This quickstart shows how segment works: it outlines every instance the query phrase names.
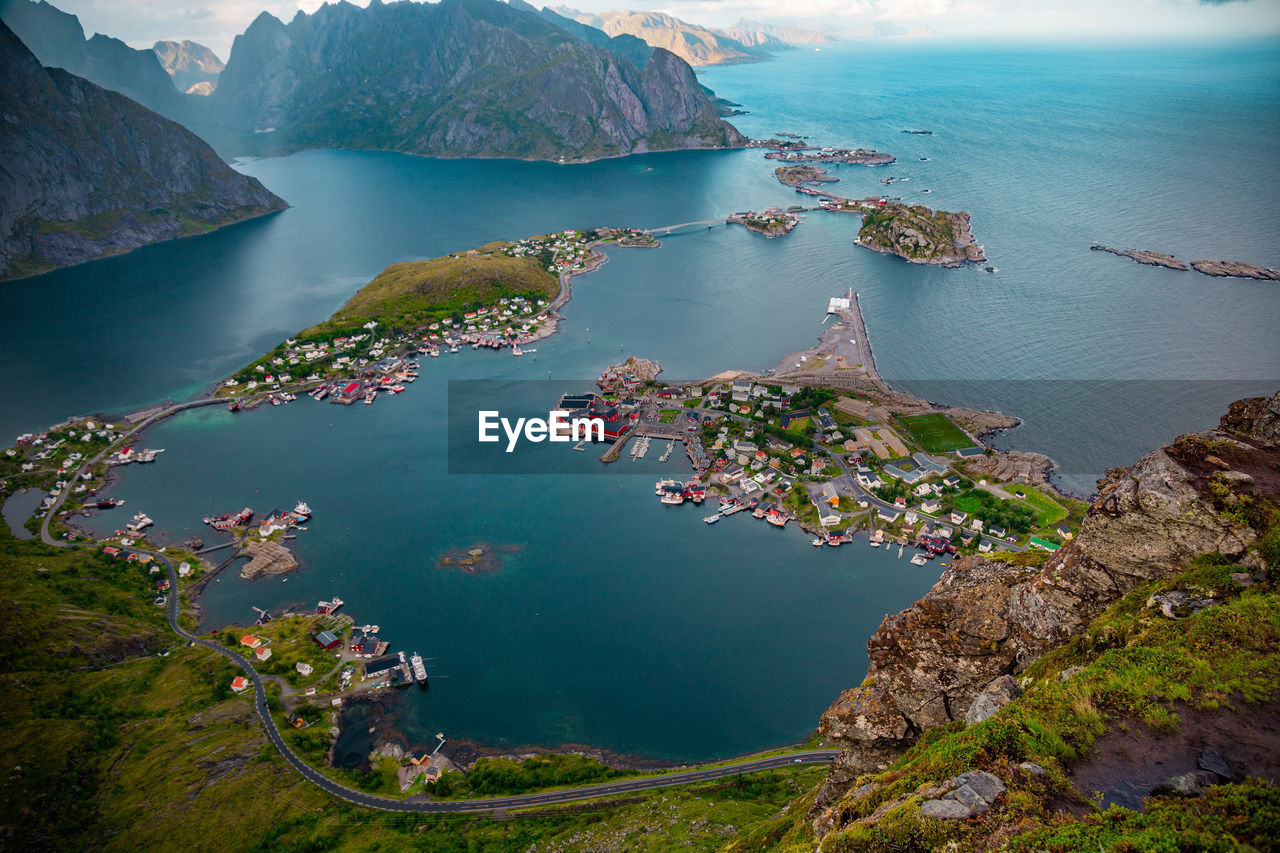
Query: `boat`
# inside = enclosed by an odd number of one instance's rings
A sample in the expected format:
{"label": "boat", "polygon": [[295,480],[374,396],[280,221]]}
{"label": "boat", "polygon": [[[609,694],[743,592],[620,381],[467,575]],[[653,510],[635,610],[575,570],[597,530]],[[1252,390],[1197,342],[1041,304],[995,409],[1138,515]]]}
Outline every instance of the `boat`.
{"label": "boat", "polygon": [[820,547],[824,545],[824,540],[820,537],[816,537],[810,541],[810,544],[815,547]]}
{"label": "boat", "polygon": [[416,652],[410,658],[410,663],[414,678],[419,687],[426,688],[428,683],[428,676],[423,658]]}
{"label": "boat", "polygon": [[673,479],[664,479],[659,481],[655,485],[655,494],[661,496],[665,494],[667,490],[667,487],[675,487],[680,486],[679,482]]}
{"label": "boat", "polygon": [[706,517],[702,520],[707,524],[712,524],[718,522],[721,517],[718,513]]}
{"label": "boat", "polygon": [[525,352],[517,345],[513,345],[512,350],[512,356],[522,356]]}
{"label": "boat", "polygon": [[761,507],[757,506],[752,514],[754,518],[761,519],[765,517],[765,510]]}
{"label": "boat", "polygon": [[238,513],[234,515],[230,514],[224,514],[212,517],[205,517],[202,521],[217,530],[227,530],[233,527],[246,522],[252,517],[253,512],[250,508],[245,507]]}
{"label": "boat", "polygon": [[[299,501],[293,510],[294,514],[302,518],[309,518],[312,513],[311,509],[305,501]],[[376,634],[376,628],[374,632]]]}
{"label": "boat", "polygon": [[784,513],[776,511],[771,511],[767,516],[766,521],[772,525],[779,527],[785,527],[789,520],[789,516]]}
{"label": "boat", "polygon": [[232,400],[228,405],[228,410],[231,412],[238,412],[240,409],[240,402],[237,400]]}
{"label": "boat", "polygon": [[928,559],[925,555],[917,553],[910,560],[910,564],[918,566],[927,565]]}
{"label": "boat", "polygon": [[376,396],[376,388],[371,388],[365,393],[363,402],[367,405],[371,405],[373,403]]}
{"label": "boat", "polygon": [[455,354],[459,352],[459,347],[456,345],[454,345],[450,347],[449,352]]}
{"label": "boat", "polygon": [[672,492],[665,492],[660,499],[660,503],[667,505],[680,505],[685,501],[682,492]]}

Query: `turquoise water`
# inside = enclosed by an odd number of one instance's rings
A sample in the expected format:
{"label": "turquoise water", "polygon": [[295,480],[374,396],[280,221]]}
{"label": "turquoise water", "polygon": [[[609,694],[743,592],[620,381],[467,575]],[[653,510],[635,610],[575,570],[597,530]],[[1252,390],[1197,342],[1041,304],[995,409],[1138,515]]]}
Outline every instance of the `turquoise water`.
{"label": "turquoise water", "polygon": [[[340,595],[357,619],[380,624],[387,639],[435,659],[431,693],[410,693],[399,722],[408,733],[518,744],[574,743],[685,760],[727,755],[804,736],[836,693],[863,677],[866,639],[883,615],[910,604],[938,574],[863,546],[812,550],[800,535],[738,516],[707,527],[698,508],[659,506],[650,485],[684,463],[624,462],[594,476],[450,476],[445,472],[445,383],[452,378],[547,379],[549,394],[578,389],[622,352],[658,359],[672,378],[701,377],[728,368],[766,368],[816,337],[827,297],[856,287],[882,374],[898,385],[942,402],[995,406],[1027,421],[998,441],[1054,455],[1066,484],[1087,491],[1099,472],[1181,432],[1209,425],[1230,399],[1280,386],[1280,287],[1159,270],[1087,250],[1095,242],[1280,266],[1276,122],[1280,61],[1274,44],[1224,51],[1026,54],[848,47],[703,72],[705,82],[753,112],[735,121],[752,136],[787,130],[897,153],[893,167],[835,169],[842,195],[878,193],[883,175],[911,177],[891,192],[936,206],[966,210],[998,273],[917,267],[852,246],[854,218],[813,214],[783,241],[725,228],[666,239],[659,250],[614,250],[602,270],[576,280],[561,332],[528,357],[469,352],[427,361],[410,391],[367,408],[298,403],[239,416],[202,409],[159,426],[145,443],[167,449],[157,464],[128,471],[117,492],[174,538],[201,530],[199,517],[249,504],[260,511],[306,498],[317,514],[298,549],[309,565],[287,581],[222,579],[203,598],[210,624],[253,618],[250,605],[270,607]],[[438,161],[383,153],[313,152],[241,165],[295,206],[277,216],[0,289],[8,394],[0,425],[14,434],[77,412],[193,394],[293,331],[323,318],[386,264],[527,234],[598,224],[660,226],[794,201],[758,151],[653,154],[578,166],[490,161]],[[441,551],[483,543],[517,548],[499,573],[466,576],[432,566]]]}

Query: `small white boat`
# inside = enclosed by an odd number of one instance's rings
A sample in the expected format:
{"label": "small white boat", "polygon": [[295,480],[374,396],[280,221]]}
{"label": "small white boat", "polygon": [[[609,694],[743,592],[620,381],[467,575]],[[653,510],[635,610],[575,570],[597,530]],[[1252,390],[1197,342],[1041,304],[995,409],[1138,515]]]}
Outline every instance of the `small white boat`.
{"label": "small white boat", "polygon": [[721,517],[719,514],[714,514],[703,519],[704,523],[709,524],[715,523],[719,521]]}
{"label": "small white boat", "polygon": [[822,547],[825,543],[823,539],[819,537],[820,538],[815,538],[810,541],[810,544],[815,547]]}
{"label": "small white boat", "polygon": [[878,541],[873,540],[869,542],[871,548],[879,548],[881,543]]}
{"label": "small white boat", "polygon": [[915,554],[910,560],[911,565],[921,566],[926,565],[928,561],[926,557],[922,554]]}

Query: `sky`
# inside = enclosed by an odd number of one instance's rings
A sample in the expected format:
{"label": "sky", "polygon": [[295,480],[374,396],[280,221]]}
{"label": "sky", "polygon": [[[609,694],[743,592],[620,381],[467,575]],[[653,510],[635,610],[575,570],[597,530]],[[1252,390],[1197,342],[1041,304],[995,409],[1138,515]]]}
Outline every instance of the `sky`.
{"label": "sky", "polygon": [[[691,22],[708,26],[728,26],[743,17],[774,23],[792,23],[856,37],[869,35],[877,26],[881,32],[906,33],[927,28],[940,39],[1019,41],[1198,41],[1280,35],[1280,0],[808,0],[800,5],[790,0],[534,0],[534,5],[566,5],[592,12],[621,8],[664,11]],[[287,21],[299,11],[312,12],[321,5],[321,0],[50,0],[57,7],[78,16],[88,35],[98,31],[121,39],[136,47],[147,47],[159,39],[191,39],[212,48],[225,62],[233,39],[263,10]],[[355,0],[357,5],[366,6],[369,0]]]}

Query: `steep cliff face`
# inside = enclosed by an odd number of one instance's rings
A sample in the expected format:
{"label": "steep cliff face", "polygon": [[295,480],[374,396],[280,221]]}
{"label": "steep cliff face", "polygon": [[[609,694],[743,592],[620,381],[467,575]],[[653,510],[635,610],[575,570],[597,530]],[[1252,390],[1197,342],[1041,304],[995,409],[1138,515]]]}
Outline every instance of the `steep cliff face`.
{"label": "steep cliff face", "polygon": [[446,0],[438,4],[372,4],[365,10],[345,3],[325,6],[312,15],[299,14],[288,25],[264,13],[237,39],[216,91],[208,99],[213,113],[199,128],[224,149],[279,152],[311,147],[382,148],[427,155],[582,159],[654,150],[743,145],[741,134],[720,119],[685,62],[658,50],[640,67],[619,53],[585,42],[536,14],[492,0]]}
{"label": "steep cliff face", "polygon": [[0,118],[0,279],[35,273],[202,231],[285,207],[285,203],[253,179],[234,171],[191,133],[118,93],[101,88],[63,70],[43,68],[7,26],[0,24]]}
{"label": "steep cliff face", "polygon": [[77,17],[62,11],[42,0],[11,0],[3,8],[2,19],[43,66],[63,69],[104,88],[119,92],[148,108],[176,121],[185,121],[187,117],[184,99],[152,50],[136,50],[117,39],[97,33],[87,40]]}
{"label": "steep cliff face", "polygon": [[1262,501],[1280,501],[1280,395],[1235,403],[1218,429],[1182,438],[1169,446],[1146,455],[1128,470],[1110,472],[1075,539],[1037,568],[973,557],[954,561],[927,595],[906,611],[886,617],[869,642],[869,676],[862,686],[845,691],[821,718],[820,730],[842,749],[811,812],[820,825],[833,823],[824,810],[861,774],[879,770],[927,729],[962,719],[981,691],[1000,676],[1020,673],[1047,651],[1078,634],[1110,604],[1149,580],[1173,577],[1198,555],[1214,554],[1256,568],[1258,553],[1249,551],[1257,536],[1249,512]]}
{"label": "steep cliff face", "polygon": [[[177,88],[182,92],[198,94],[209,94],[215,88],[218,77],[225,66],[212,50],[205,46],[188,40],[180,41],[160,41],[155,43],[152,49]],[[192,91],[201,82],[208,85]]]}

